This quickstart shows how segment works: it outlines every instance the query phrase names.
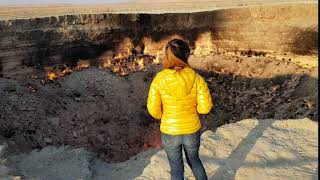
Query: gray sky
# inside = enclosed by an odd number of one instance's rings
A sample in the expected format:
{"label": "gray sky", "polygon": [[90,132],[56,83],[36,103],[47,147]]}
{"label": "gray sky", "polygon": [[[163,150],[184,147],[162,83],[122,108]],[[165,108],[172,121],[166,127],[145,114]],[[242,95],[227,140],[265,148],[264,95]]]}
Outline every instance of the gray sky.
{"label": "gray sky", "polygon": [[0,0],[0,4],[11,5],[11,4],[15,5],[20,4],[54,4],[58,3],[73,4],[84,4],[101,3],[110,3],[121,2],[125,2],[129,0]]}

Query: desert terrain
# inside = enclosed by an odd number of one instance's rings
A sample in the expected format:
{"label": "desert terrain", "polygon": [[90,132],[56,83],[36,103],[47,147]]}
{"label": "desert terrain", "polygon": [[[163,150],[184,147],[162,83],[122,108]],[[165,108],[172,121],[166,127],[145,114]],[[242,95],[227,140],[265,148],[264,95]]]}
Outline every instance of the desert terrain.
{"label": "desert terrain", "polygon": [[193,0],[156,0],[152,1],[144,0],[130,0],[126,3],[106,4],[87,4],[83,5],[67,4],[58,4],[38,5],[30,4],[5,6],[0,4],[0,20],[16,19],[35,18],[66,15],[85,14],[117,13],[149,13],[155,14],[168,13],[199,12],[216,10],[221,9],[239,8],[240,7],[267,5],[273,4],[304,3],[317,3],[317,0],[306,0],[302,1],[298,0],[266,0],[268,1],[260,0],[201,0],[197,1]]}

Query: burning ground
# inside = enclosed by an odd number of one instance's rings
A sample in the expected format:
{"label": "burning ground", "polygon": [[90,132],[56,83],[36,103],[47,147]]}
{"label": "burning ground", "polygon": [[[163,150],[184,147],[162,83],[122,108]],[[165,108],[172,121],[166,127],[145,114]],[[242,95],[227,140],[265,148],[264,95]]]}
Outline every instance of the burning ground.
{"label": "burning ground", "polygon": [[[6,142],[12,151],[21,152],[27,152],[36,148],[41,148],[51,145],[70,145],[76,147],[84,147],[97,153],[100,159],[109,162],[122,162],[150,147],[160,148],[159,133],[159,122],[149,116],[146,107],[147,92],[153,77],[162,68],[158,63],[158,55],[143,56],[127,54],[120,57],[113,55],[111,59],[101,58],[98,65],[84,65],[86,61],[79,61],[80,63],[69,66],[70,72],[60,75],[67,66],[56,68],[55,78],[50,78],[49,72],[53,73],[52,69],[37,70],[30,67],[20,67],[12,71],[9,76],[0,79],[0,110],[0,143]],[[318,85],[317,68],[305,68],[289,61],[289,59],[277,60],[266,54],[260,54],[255,56],[246,54],[211,53],[206,56],[192,55],[189,63],[201,74],[205,77],[212,94],[214,106],[209,115],[202,117],[205,129],[214,130],[221,125],[247,118],[256,118],[260,119],[273,118],[309,118],[318,121]],[[123,77],[121,72],[126,72]],[[130,64],[134,65],[130,70]]]}

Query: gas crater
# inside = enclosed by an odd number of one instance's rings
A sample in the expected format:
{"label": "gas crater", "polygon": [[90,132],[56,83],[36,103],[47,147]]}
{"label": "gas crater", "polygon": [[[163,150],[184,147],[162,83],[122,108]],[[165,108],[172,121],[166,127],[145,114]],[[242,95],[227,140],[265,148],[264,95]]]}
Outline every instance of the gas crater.
{"label": "gas crater", "polygon": [[159,121],[152,119],[146,110],[146,102],[149,86],[155,74],[162,69],[161,62],[166,42],[174,38],[183,39],[189,43],[191,50],[190,65],[200,74],[204,76],[211,91],[214,107],[208,115],[201,117],[203,125],[202,131],[207,129],[214,130],[223,124],[236,122],[246,118],[268,119],[309,118],[318,122],[318,12],[316,4],[283,4],[277,5],[238,8],[194,13],[132,14],[92,14],[70,15],[28,19],[6,20],[0,21],[0,143],[6,142],[13,152],[26,152],[51,145],[68,145],[87,148],[97,153],[101,159],[111,163],[125,161],[136,154],[149,148],[160,148]]}

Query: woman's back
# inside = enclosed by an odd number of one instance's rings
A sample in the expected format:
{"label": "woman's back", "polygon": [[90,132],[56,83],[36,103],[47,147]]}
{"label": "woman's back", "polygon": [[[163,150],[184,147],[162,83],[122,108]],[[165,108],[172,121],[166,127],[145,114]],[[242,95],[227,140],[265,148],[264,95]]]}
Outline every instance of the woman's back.
{"label": "woman's back", "polygon": [[182,149],[184,149],[187,161],[197,179],[202,180],[206,180],[207,176],[202,163],[199,157],[200,137],[200,131],[201,125],[198,114],[206,114],[211,110],[212,104],[210,93],[206,83],[203,78],[192,70],[187,62],[190,54],[190,49],[187,43],[182,40],[174,39],[167,43],[165,50],[165,55],[162,61],[164,68],[165,69],[158,73],[151,84],[148,97],[147,107],[150,114],[157,119],[161,119],[160,128],[162,145],[166,152],[168,158],[171,171],[171,179],[183,179],[184,169],[182,154]]}
{"label": "woman's back", "polygon": [[180,70],[165,69],[158,73],[151,85],[149,93],[147,106],[149,111],[152,116],[161,120],[160,130],[164,133],[173,135],[193,133],[200,129],[201,126],[198,113],[205,114],[209,112],[212,106],[211,96],[207,86],[202,77],[195,72],[190,67],[186,67]]}

